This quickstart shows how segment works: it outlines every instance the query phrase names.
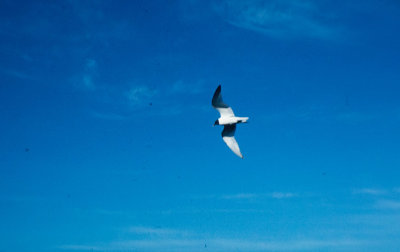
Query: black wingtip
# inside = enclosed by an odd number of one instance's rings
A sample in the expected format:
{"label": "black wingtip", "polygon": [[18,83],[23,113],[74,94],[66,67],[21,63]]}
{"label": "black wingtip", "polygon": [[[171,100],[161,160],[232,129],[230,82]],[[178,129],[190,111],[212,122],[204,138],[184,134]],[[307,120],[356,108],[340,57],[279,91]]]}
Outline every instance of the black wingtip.
{"label": "black wingtip", "polygon": [[217,97],[221,92],[221,85],[219,85],[216,90],[214,94],[214,97],[217,98]]}
{"label": "black wingtip", "polygon": [[217,99],[219,95],[221,92],[221,85],[219,85],[215,91],[212,99],[212,105],[214,106],[217,101]]}

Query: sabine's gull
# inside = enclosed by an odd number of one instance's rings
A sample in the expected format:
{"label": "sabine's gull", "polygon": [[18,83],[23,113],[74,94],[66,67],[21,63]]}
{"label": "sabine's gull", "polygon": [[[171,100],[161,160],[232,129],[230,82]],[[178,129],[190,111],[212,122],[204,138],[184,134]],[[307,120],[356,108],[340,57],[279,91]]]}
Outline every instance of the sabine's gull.
{"label": "sabine's gull", "polygon": [[216,90],[213,96],[212,101],[212,105],[220,114],[220,118],[215,121],[214,125],[223,125],[224,127],[221,135],[222,135],[223,140],[227,145],[235,154],[241,158],[244,158],[240,151],[238,144],[234,136],[236,129],[236,124],[241,123],[246,123],[249,117],[236,117],[231,107],[230,107],[225,103],[223,101],[221,93],[221,85],[219,85]]}

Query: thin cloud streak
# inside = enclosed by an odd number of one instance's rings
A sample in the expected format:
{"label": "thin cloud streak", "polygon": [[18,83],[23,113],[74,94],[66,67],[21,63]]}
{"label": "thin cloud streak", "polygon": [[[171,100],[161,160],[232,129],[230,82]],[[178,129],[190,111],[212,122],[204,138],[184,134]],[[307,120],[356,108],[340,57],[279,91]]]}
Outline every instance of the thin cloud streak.
{"label": "thin cloud streak", "polygon": [[258,241],[240,240],[222,239],[218,239],[212,242],[215,243],[218,248],[223,249],[238,249],[243,250],[266,251],[282,251],[305,250],[331,248],[333,247],[338,248],[342,247],[343,248],[348,247],[359,246],[366,243],[365,241],[353,240],[349,239],[327,240],[316,240],[310,239],[286,241]]}
{"label": "thin cloud streak", "polygon": [[355,194],[361,194],[377,196],[379,195],[383,195],[387,193],[387,191],[378,189],[370,188],[364,188],[360,189],[357,189],[352,192]]}
{"label": "thin cloud streak", "polygon": [[172,209],[161,211],[161,214],[165,215],[178,214],[189,214],[210,213],[268,213],[271,211],[261,209],[249,208],[234,208],[236,209],[228,208],[217,208],[207,209],[191,208],[188,208],[184,209]]}
{"label": "thin cloud streak", "polygon": [[234,199],[251,199],[255,198],[260,195],[248,193],[240,193],[238,194],[224,195],[220,197],[223,199],[229,199],[227,200]]}
{"label": "thin cloud streak", "polygon": [[198,239],[154,239],[136,240],[114,241],[108,244],[100,245],[65,245],[59,246],[59,249],[79,250],[90,249],[113,251],[128,249],[153,250],[168,249],[168,251],[180,251],[183,249],[190,249],[190,251],[197,251],[204,250],[205,245],[215,251],[237,250],[248,251],[294,251],[320,249],[333,248],[347,248],[369,246],[370,242],[362,240],[350,239],[330,239],[326,240],[310,239],[279,241],[267,241],[253,240],[217,238],[208,240]]}
{"label": "thin cloud streak", "polygon": [[376,202],[375,207],[381,209],[396,210],[400,210],[400,201],[396,200],[388,200],[384,199],[386,200],[380,200]]}
{"label": "thin cloud streak", "polygon": [[151,227],[141,226],[133,226],[128,228],[128,231],[132,233],[139,234],[153,235],[162,236],[181,235],[187,235],[188,233],[189,232],[174,229],[164,228]]}
{"label": "thin cloud streak", "polygon": [[68,244],[66,245],[62,245],[57,247],[58,249],[65,250],[76,250],[81,251],[79,250],[91,251],[95,250],[100,251],[106,250],[104,246],[100,246],[82,245]]}
{"label": "thin cloud streak", "polygon": [[[194,104],[189,104],[185,103],[181,96],[188,95],[198,95],[204,91],[202,81],[194,81],[192,85],[187,86],[181,81],[175,82],[164,88],[158,88],[147,85],[134,85],[129,88],[121,90],[116,90],[109,86],[105,86],[98,88],[94,84],[92,75],[86,73],[83,77],[83,81],[75,78],[75,82],[81,83],[80,86],[84,83],[85,89],[94,91],[94,95],[98,96],[100,101],[111,104],[115,107],[115,103],[119,105],[117,112],[96,110],[88,113],[95,118],[107,120],[127,120],[133,118],[132,111],[137,111],[146,109],[146,116],[177,116],[190,111],[192,113],[195,111],[201,113],[211,110],[209,106]],[[97,65],[96,61],[87,61],[87,68],[93,72]]]}
{"label": "thin cloud streak", "polygon": [[83,85],[86,89],[91,90],[97,89],[93,79],[97,72],[97,64],[96,60],[92,59],[87,59],[85,65],[85,72],[83,75],[82,79]]}
{"label": "thin cloud streak", "polygon": [[155,89],[150,88],[147,86],[135,86],[130,89],[126,94],[127,97],[131,105],[135,107],[135,106],[139,106],[145,104],[146,104],[151,101],[151,97],[152,98],[159,92]]}
{"label": "thin cloud streak", "polygon": [[297,195],[294,194],[292,193],[277,192],[273,192],[271,195],[272,198],[280,199],[287,198],[291,198]]}
{"label": "thin cloud streak", "polygon": [[291,198],[296,196],[297,195],[293,193],[283,192],[274,192],[270,193],[263,193],[259,194],[251,193],[245,193],[231,194],[218,196],[222,199],[233,200],[238,199],[236,200],[244,199],[248,199],[267,198],[282,199],[287,198]]}
{"label": "thin cloud streak", "polygon": [[314,2],[308,1],[262,1],[254,0],[252,1],[225,1],[219,5],[215,5],[215,10],[227,23],[240,28],[246,29],[265,34],[271,37],[278,38],[309,37],[321,39],[332,39],[338,36],[338,29],[328,24],[326,15],[322,16],[322,12]]}
{"label": "thin cloud streak", "polygon": [[32,80],[35,79],[31,76],[27,74],[17,70],[8,69],[4,69],[3,67],[2,71],[4,74],[23,80]]}
{"label": "thin cloud streak", "polygon": [[97,61],[93,59],[89,58],[87,58],[84,63],[81,72],[72,77],[71,80],[76,87],[83,90],[94,91],[98,88],[95,82],[95,79],[98,74],[97,67]]}

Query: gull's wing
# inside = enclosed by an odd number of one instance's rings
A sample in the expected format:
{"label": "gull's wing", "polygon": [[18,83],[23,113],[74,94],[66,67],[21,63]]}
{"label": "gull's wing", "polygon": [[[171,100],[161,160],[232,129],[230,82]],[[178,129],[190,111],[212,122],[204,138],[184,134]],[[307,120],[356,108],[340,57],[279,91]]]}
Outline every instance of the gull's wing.
{"label": "gull's wing", "polygon": [[229,117],[234,116],[233,110],[229,106],[224,103],[222,98],[221,91],[221,85],[219,85],[214,94],[212,100],[212,106],[216,109],[217,109],[221,116],[222,117]]}
{"label": "gull's wing", "polygon": [[243,158],[243,156],[240,151],[238,144],[236,141],[235,137],[234,139],[234,135],[236,128],[236,124],[231,124],[229,125],[225,125],[223,130],[222,133],[222,137],[224,141],[231,150],[237,155],[242,158]]}

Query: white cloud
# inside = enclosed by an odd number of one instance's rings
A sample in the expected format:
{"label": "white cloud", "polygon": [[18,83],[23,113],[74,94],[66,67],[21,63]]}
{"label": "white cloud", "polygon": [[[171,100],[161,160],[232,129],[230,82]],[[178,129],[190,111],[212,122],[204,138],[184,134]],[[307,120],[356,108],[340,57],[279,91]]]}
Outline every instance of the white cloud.
{"label": "white cloud", "polygon": [[249,193],[237,193],[239,194],[222,195],[221,198],[224,199],[252,199],[260,196],[260,195]]}
{"label": "white cloud", "polygon": [[400,210],[400,201],[396,200],[388,200],[384,199],[386,200],[381,200],[377,201],[375,205],[377,208],[384,209]]}
{"label": "white cloud", "polygon": [[349,239],[328,239],[324,240],[312,239],[305,239],[281,241],[273,241],[269,239],[261,240],[228,239],[222,238],[218,238],[205,240],[201,239],[172,239],[159,238],[155,239],[144,239],[117,241],[110,242],[109,244],[89,246],[91,245],[63,245],[58,247],[62,249],[78,250],[91,249],[112,251],[137,249],[138,250],[155,250],[182,251],[183,249],[187,251],[204,251],[205,246],[215,251],[240,250],[238,251],[289,251],[310,250],[332,248],[348,248],[364,246],[368,246],[370,242],[361,240]]}
{"label": "white cloud", "polygon": [[291,198],[295,196],[296,195],[292,193],[278,192],[274,192],[271,194],[272,198],[280,199],[287,198]]}
{"label": "white cloud", "polygon": [[32,76],[29,75],[20,71],[11,69],[3,69],[5,68],[1,69],[3,73],[4,73],[10,76],[23,80],[33,80]]}
{"label": "white cloud", "polygon": [[[398,191],[398,188],[387,189],[385,190],[381,189],[369,188],[361,188],[363,189],[358,189],[353,191],[354,194],[362,194],[377,197],[375,202],[374,207],[379,209],[396,210],[400,210],[400,201],[394,198],[399,195],[396,194],[400,191]],[[381,197],[384,195],[386,198]]]}
{"label": "white cloud", "polygon": [[266,213],[269,211],[268,210],[257,208],[213,208],[207,209],[201,208],[203,209],[197,208],[181,208],[179,209],[170,209],[161,211],[161,213],[165,215],[178,214],[184,214],[213,213]]}
{"label": "white cloud", "polygon": [[82,73],[74,77],[73,80],[79,88],[92,91],[96,89],[96,86],[94,80],[97,75],[97,61],[93,59],[87,58],[89,59],[86,59],[84,64]]}
{"label": "white cloud", "polygon": [[129,101],[131,105],[135,106],[146,104],[151,102],[151,98],[152,98],[159,92],[155,89],[153,89],[146,86],[135,86],[130,89],[126,94]]}
{"label": "white cloud", "polygon": [[252,193],[245,193],[231,194],[219,196],[221,197],[219,198],[231,200],[238,199],[236,200],[246,199],[250,199],[269,198],[280,199],[287,198],[291,198],[296,196],[297,195],[293,193],[283,192],[274,192],[270,193],[258,193],[260,194]]}
{"label": "white cloud", "polygon": [[138,234],[153,235],[162,236],[181,235],[187,235],[188,233],[189,232],[173,229],[165,228],[153,227],[137,226],[133,226],[128,228],[128,231],[134,233]]}
{"label": "white cloud", "polygon": [[[204,111],[204,107],[192,102],[191,104],[185,103],[185,96],[182,100],[182,96],[189,95],[197,95],[204,91],[202,81],[195,81],[190,83],[186,83],[182,81],[177,81],[172,84],[163,88],[150,88],[147,86],[136,86],[130,89],[126,94],[130,103],[134,107],[151,104],[157,106],[157,109],[148,113],[149,115],[164,116],[174,116],[182,114],[188,111]],[[152,98],[156,97],[160,99],[153,103]],[[207,110],[211,108],[207,106]],[[179,95],[179,98],[175,97]]]}
{"label": "white cloud", "polygon": [[364,188],[360,189],[357,189],[352,192],[355,194],[363,194],[376,196],[378,195],[382,195],[387,193],[387,191],[379,189],[369,188]]}
{"label": "white cloud", "polygon": [[96,60],[88,58],[87,60],[86,58],[86,64],[85,66],[87,71],[91,71],[96,69],[97,65],[97,64]]}
{"label": "white cloud", "polygon": [[82,78],[82,82],[84,87],[85,88],[89,90],[94,90],[95,88],[95,86],[93,82],[92,76],[88,74],[84,74]]}
{"label": "white cloud", "polygon": [[327,240],[322,240],[308,239],[300,240],[278,241],[262,241],[242,240],[222,239],[218,239],[210,242],[211,247],[214,243],[217,248],[224,249],[236,249],[248,251],[282,251],[305,250],[331,248],[359,246],[365,242],[360,241],[356,240],[347,239]]}
{"label": "white cloud", "polygon": [[282,0],[262,1],[258,0],[242,1],[223,1],[223,3],[215,6],[216,12],[222,16],[225,21],[237,27],[255,31],[277,38],[297,37],[328,38],[332,38],[338,34],[338,29],[328,24],[327,16],[329,16],[326,10],[322,10],[315,4],[319,2],[292,0]]}
{"label": "white cloud", "polygon": [[104,246],[100,246],[82,245],[67,244],[65,245],[58,246],[58,249],[65,250],[78,250],[93,251],[91,250],[101,251],[105,249],[105,247]]}
{"label": "white cloud", "polygon": [[[152,87],[148,85],[134,85],[127,89],[123,90],[114,89],[110,86],[106,86],[102,88],[96,88],[92,74],[84,74],[81,82],[86,89],[91,90],[95,90],[99,95],[103,95],[103,100],[109,103],[112,102],[120,105],[120,110],[116,112],[106,112],[100,111],[90,112],[93,117],[110,120],[122,120],[132,118],[128,114],[133,110],[139,110],[145,107],[150,108],[150,107],[154,108],[146,111],[146,115],[151,116],[176,116],[189,111],[193,112],[194,111],[202,112],[211,110],[209,106],[199,105],[195,102],[188,105],[185,101],[186,97],[181,98],[186,94],[197,95],[204,91],[202,81],[194,81],[193,84],[187,84],[182,81],[177,81],[163,88]],[[97,72],[97,63],[93,60],[87,60],[85,70],[88,72]]]}

